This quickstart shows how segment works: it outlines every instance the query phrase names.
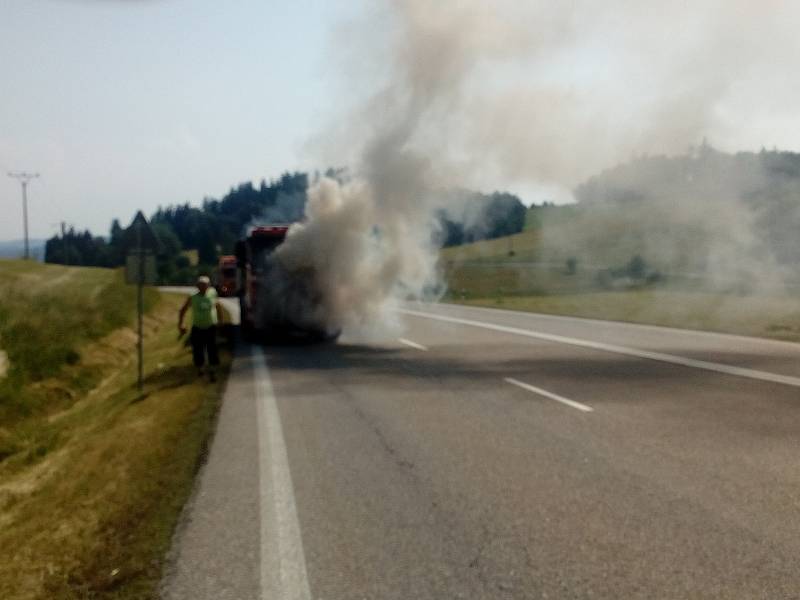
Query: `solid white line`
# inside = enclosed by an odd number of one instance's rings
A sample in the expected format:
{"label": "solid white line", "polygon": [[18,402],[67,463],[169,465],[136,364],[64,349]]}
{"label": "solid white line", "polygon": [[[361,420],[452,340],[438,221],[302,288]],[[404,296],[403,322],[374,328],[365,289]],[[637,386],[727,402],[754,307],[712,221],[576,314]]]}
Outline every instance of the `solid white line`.
{"label": "solid white line", "polygon": [[261,600],[311,600],[311,596],[287,453],[278,409],[266,363],[266,358],[261,348],[253,346],[251,358],[254,362],[255,394],[258,421],[261,535],[260,546],[261,555],[260,564]]}
{"label": "solid white line", "polygon": [[786,348],[795,352],[800,351],[800,344],[794,342],[736,334],[700,330],[623,321],[607,320],[577,316],[556,315],[545,313],[463,304],[440,302],[441,306],[469,311],[480,311],[524,318],[534,320],[543,320],[567,322],[575,324],[596,324],[602,326],[610,326],[632,330],[646,330],[656,332],[668,332],[697,337],[717,338],[723,341],[741,341],[746,343]]}
{"label": "solid white line", "polygon": [[735,366],[692,359],[674,355],[593,341],[551,334],[518,328],[424,312],[405,309],[400,309],[400,312],[414,316],[476,327],[564,344],[663,362],[758,380],[782,384],[795,387],[800,387],[800,378]]}
{"label": "solid white line", "polygon": [[404,338],[398,338],[398,341],[401,343],[416,349],[424,351],[428,351],[428,348],[425,346]]}
{"label": "solid white line", "polygon": [[504,378],[504,380],[509,383],[534,393],[548,398],[585,412],[592,412],[593,408],[578,402],[566,398],[512,378]]}

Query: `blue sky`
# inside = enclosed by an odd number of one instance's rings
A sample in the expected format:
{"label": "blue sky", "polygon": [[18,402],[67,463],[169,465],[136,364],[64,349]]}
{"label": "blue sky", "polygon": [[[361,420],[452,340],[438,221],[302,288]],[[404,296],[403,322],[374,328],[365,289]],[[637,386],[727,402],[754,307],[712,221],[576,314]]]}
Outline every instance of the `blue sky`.
{"label": "blue sky", "polygon": [[[136,207],[151,211],[161,204],[189,201],[197,204],[204,196],[221,196],[236,182],[276,176],[285,170],[309,166],[302,145],[329,112],[331,32],[355,4],[315,0],[272,1],[263,0],[4,0],[0,9],[0,159],[1,170],[39,170],[43,176],[30,187],[31,236],[50,236],[61,219],[104,235],[113,217],[128,221]],[[0,240],[22,237],[19,185],[4,176],[0,180],[0,201],[3,205]]]}
{"label": "blue sky", "polygon": [[[62,221],[106,235],[113,217],[127,224],[138,208],[150,213],[160,205],[201,202],[204,197],[221,197],[235,183],[279,176],[282,171],[340,166],[360,150],[358,137],[376,124],[351,111],[398,74],[396,57],[413,58],[406,71],[423,72],[440,57],[417,55],[410,46],[391,56],[392,36],[381,7],[388,5],[426,40],[438,36],[450,40],[443,48],[474,55],[475,65],[459,80],[462,91],[450,120],[424,124],[416,140],[433,140],[469,167],[471,178],[461,183],[480,190],[506,189],[521,195],[524,201],[569,200],[571,186],[601,169],[641,153],[677,153],[707,137],[721,150],[757,150],[762,146],[800,151],[800,81],[794,63],[800,49],[800,5],[786,0],[766,0],[765,6],[746,0],[697,0],[689,4],[620,0],[560,3],[506,0],[491,4],[478,0],[406,0],[389,3],[369,0],[1,0],[0,5],[0,173],[10,170],[38,171],[43,175],[30,186],[31,237],[50,237]],[[0,178],[0,240],[21,238],[22,219],[19,184],[2,174]],[[506,45],[507,62],[479,60]],[[479,20],[456,19],[463,6],[465,14],[481,14]],[[490,19],[506,6],[505,19]]]}

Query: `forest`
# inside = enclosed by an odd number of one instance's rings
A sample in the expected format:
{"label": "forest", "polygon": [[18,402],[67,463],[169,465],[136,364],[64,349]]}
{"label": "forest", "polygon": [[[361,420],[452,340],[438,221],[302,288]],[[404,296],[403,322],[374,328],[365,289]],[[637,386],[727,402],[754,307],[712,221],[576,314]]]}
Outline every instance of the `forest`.
{"label": "forest", "polygon": [[[291,223],[299,221],[304,217],[306,194],[311,177],[308,173],[286,173],[269,183],[263,179],[257,187],[249,182],[234,187],[221,199],[206,198],[199,207],[185,203],[160,208],[148,218],[159,241],[158,272],[160,282],[166,284],[190,283],[199,274],[207,274],[213,271],[220,255],[231,254],[236,241],[246,236],[248,227],[269,223]],[[526,208],[518,197],[507,193],[480,194],[476,192],[459,191],[448,193],[451,208],[431,216],[437,221],[434,231],[438,244],[450,246],[477,240],[497,237],[521,231],[525,223]],[[124,265],[126,253],[124,229],[119,220],[112,221],[109,237],[94,235],[89,231],[79,231],[72,228],[46,241],[45,262],[71,265],[113,267]],[[330,177],[343,177],[343,172],[330,169],[324,175]]]}

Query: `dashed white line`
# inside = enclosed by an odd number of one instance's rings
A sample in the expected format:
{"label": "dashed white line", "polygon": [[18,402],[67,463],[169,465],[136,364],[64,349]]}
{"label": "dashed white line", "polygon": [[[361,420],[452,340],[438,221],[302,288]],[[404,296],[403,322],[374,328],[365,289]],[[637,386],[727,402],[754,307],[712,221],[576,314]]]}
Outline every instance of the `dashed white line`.
{"label": "dashed white line", "polygon": [[509,383],[531,392],[556,401],[581,411],[586,412],[593,412],[593,408],[584,404],[577,402],[545,390],[509,377],[503,379]]}
{"label": "dashed white line", "polygon": [[476,327],[564,344],[652,360],[705,370],[796,387],[800,387],[800,378],[735,366],[694,359],[668,354],[582,339],[551,334],[525,329],[472,320],[413,310],[401,309],[400,312],[414,316]]}
{"label": "dashed white line", "polygon": [[428,347],[425,346],[404,338],[398,338],[399,342],[413,348],[424,351],[428,351]]}
{"label": "dashed white line", "polygon": [[261,348],[254,346],[251,357],[254,361],[255,393],[258,420],[261,536],[260,543],[261,600],[311,600],[311,596],[301,535],[286,448],[278,409],[266,363],[266,358]]}

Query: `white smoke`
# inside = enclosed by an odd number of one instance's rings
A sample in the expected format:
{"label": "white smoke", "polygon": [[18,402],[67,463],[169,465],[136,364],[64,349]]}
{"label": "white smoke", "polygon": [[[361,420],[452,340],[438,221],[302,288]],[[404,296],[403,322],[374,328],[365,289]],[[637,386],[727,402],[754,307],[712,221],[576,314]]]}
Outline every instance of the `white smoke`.
{"label": "white smoke", "polygon": [[381,201],[391,197],[391,190],[381,186],[390,184],[377,178],[361,178],[346,182],[324,177],[309,188],[305,221],[292,226],[286,240],[278,249],[276,256],[289,279],[303,277],[310,279],[315,298],[312,303],[292,302],[298,314],[292,321],[318,323],[329,331],[344,329],[352,335],[370,336],[398,325],[392,309],[398,300],[405,298],[423,298],[433,293],[437,280],[435,264],[436,249],[431,235],[433,216],[420,190],[416,208],[406,211],[397,209],[394,203]]}
{"label": "white smoke", "polygon": [[[422,297],[437,286],[436,249],[431,242],[436,224],[434,212],[448,203],[444,189],[502,189],[516,185],[569,189],[591,174],[640,152],[674,153],[707,135],[729,140],[765,138],[765,132],[753,126],[742,139],[732,133],[743,129],[732,110],[744,99],[770,93],[762,83],[781,86],[776,66],[797,53],[799,37],[792,31],[800,5],[769,1],[771,9],[742,0],[703,0],[688,5],[621,0],[599,3],[586,0],[568,3],[465,0],[390,0],[364,5],[365,18],[348,29],[346,58],[356,65],[348,90],[370,90],[354,113],[315,139],[316,155],[326,164],[341,164],[343,157],[350,159],[352,178],[345,182],[322,178],[310,187],[305,223],[295,225],[276,256],[288,271],[310,272],[322,298],[313,311],[330,327],[361,328],[391,321],[389,309],[401,298]],[[750,243],[748,217],[730,216],[730,244]],[[779,109],[788,112],[799,99],[795,89]],[[686,220],[710,216],[686,214]]]}
{"label": "white smoke", "polygon": [[246,226],[248,230],[256,226],[293,223],[302,219],[305,211],[306,195],[302,192],[288,193],[282,191],[278,192],[274,205],[268,206],[256,219]]}

